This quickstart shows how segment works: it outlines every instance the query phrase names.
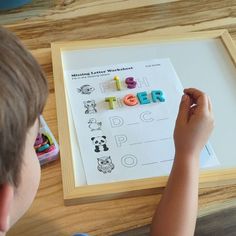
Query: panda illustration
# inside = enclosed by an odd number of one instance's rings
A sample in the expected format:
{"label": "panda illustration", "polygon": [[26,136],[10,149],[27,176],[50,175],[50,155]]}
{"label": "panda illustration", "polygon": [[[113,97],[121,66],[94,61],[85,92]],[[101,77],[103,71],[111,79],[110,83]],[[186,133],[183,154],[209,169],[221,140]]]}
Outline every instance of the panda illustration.
{"label": "panda illustration", "polygon": [[95,147],[94,151],[97,152],[104,151],[108,151],[109,149],[106,144],[107,143],[106,136],[95,136],[97,137],[92,137],[91,139],[93,143],[95,146]]}

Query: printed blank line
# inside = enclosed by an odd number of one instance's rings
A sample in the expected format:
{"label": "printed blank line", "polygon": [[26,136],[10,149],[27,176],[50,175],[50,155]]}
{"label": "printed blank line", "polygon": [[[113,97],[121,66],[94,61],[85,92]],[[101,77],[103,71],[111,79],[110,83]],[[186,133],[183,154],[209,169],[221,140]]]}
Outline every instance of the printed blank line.
{"label": "printed blank line", "polygon": [[160,121],[170,119],[167,117],[165,118],[158,119],[155,121]]}
{"label": "printed blank line", "polygon": [[156,142],[160,140],[150,140],[148,141],[142,142],[145,143]]}
{"label": "printed blank line", "polygon": [[166,137],[168,138],[164,138],[158,139],[161,141],[168,140],[172,138],[173,137]]}
{"label": "printed blank line", "polygon": [[142,142],[131,143],[130,145],[137,145],[142,144],[155,142],[168,140],[172,138],[173,137],[167,137],[169,138],[164,138],[157,140],[150,140]]}
{"label": "printed blank line", "polygon": [[135,125],[140,123],[138,122],[134,123],[130,123],[126,125]]}
{"label": "printed blank line", "polygon": [[135,145],[142,144],[142,142],[139,142],[130,144],[131,145]]}
{"label": "printed blank line", "polygon": [[159,162],[153,162],[149,163],[144,163],[141,165],[146,165],[157,164]]}
{"label": "printed blank line", "polygon": [[166,162],[173,161],[173,159],[169,159],[167,160],[163,160],[159,162]]}

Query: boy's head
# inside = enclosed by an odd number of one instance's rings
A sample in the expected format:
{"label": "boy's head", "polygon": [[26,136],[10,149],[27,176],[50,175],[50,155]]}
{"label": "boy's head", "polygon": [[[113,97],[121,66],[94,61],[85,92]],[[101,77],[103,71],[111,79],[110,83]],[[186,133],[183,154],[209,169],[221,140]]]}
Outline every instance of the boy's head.
{"label": "boy's head", "polygon": [[[44,75],[39,65],[29,52],[25,49],[18,39],[11,33],[0,26],[0,235],[8,229],[25,211],[29,206],[32,201],[38,186],[40,169],[36,155],[33,147],[35,139],[37,135],[39,125],[38,121],[38,117],[42,112],[47,96],[47,83]],[[29,175],[34,172],[34,175]]]}

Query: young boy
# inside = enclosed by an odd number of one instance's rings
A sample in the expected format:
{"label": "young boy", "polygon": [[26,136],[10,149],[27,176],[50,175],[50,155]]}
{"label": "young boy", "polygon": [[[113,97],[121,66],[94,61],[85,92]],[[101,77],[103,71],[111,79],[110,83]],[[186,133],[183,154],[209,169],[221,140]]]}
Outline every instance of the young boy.
{"label": "young boy", "polygon": [[[24,48],[16,37],[4,29],[0,27],[0,138],[0,236],[4,235],[15,222],[22,216],[32,203],[38,188],[40,177],[40,167],[33,147],[39,127],[38,117],[42,112],[47,96],[47,85],[46,80],[38,64],[26,49]],[[193,235],[195,224],[197,211],[199,154],[209,136],[213,126],[213,121],[211,108],[211,104],[208,97],[200,91],[195,89],[186,89],[180,105],[179,113],[177,118],[174,136],[175,141],[176,153],[174,164],[167,186],[166,190],[158,207],[152,223],[152,235],[159,236],[188,236]]]}
{"label": "young boy", "polygon": [[32,203],[38,188],[40,177],[40,166],[33,146],[38,132],[39,126],[38,117],[42,112],[48,94],[47,83],[45,77],[39,65],[29,52],[25,49],[16,37],[1,27],[0,28],[0,235],[4,235],[13,224],[22,216]]}

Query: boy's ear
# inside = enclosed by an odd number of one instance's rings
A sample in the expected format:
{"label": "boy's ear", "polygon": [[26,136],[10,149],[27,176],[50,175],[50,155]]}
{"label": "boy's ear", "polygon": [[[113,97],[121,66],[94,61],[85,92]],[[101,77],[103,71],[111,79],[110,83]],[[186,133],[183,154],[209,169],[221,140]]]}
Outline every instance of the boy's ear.
{"label": "boy's ear", "polygon": [[0,232],[7,232],[10,226],[10,209],[13,201],[14,193],[14,187],[9,184],[4,184],[0,185]]}

